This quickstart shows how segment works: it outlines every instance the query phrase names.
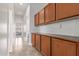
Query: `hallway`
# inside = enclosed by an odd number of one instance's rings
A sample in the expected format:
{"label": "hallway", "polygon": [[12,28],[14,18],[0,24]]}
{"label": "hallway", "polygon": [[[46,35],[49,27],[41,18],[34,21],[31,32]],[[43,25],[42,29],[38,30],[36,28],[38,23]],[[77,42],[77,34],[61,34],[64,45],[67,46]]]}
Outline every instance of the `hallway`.
{"label": "hallway", "polygon": [[22,41],[22,38],[16,38],[15,47],[14,45],[13,52],[10,53],[10,56],[41,56],[41,54],[34,48],[30,45],[28,45],[28,42],[26,42]]}
{"label": "hallway", "polygon": [[31,27],[30,24],[31,26],[30,17],[30,4],[28,3],[19,4],[21,3],[15,3],[9,4],[3,3],[1,4],[0,5],[0,56],[41,56],[41,55],[36,49],[32,47],[33,46],[29,44],[31,44]]}

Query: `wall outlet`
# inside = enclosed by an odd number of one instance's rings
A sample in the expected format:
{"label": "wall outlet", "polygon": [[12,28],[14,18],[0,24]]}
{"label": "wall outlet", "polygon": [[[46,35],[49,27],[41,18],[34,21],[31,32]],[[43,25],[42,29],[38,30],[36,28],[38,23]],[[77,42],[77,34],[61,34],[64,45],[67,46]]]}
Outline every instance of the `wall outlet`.
{"label": "wall outlet", "polygon": [[60,30],[62,28],[62,24],[60,24]]}

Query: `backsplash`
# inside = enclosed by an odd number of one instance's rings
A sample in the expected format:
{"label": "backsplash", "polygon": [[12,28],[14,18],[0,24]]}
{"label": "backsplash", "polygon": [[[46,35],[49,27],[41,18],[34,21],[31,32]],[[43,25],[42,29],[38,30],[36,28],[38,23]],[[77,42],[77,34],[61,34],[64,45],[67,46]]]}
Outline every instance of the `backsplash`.
{"label": "backsplash", "polygon": [[72,20],[60,22],[54,23],[47,25],[45,25],[37,27],[38,28],[38,32],[44,33],[57,34],[67,35],[74,36],[79,36],[79,17],[75,17],[73,18],[69,18],[72,19]]}

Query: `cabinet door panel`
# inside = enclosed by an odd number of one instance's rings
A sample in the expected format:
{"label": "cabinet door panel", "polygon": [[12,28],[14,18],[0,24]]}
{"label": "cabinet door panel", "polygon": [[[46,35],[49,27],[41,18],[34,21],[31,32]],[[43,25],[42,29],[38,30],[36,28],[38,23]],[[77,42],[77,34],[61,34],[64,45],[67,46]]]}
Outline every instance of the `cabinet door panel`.
{"label": "cabinet door panel", "polygon": [[35,16],[35,25],[39,25],[39,15],[37,13]]}
{"label": "cabinet door panel", "polygon": [[37,50],[41,51],[40,50],[40,35],[36,34],[36,46]]}
{"label": "cabinet door panel", "polygon": [[55,4],[53,3],[48,4],[45,8],[45,23],[46,23],[50,22],[55,21]]}
{"label": "cabinet door panel", "polygon": [[44,24],[44,9],[40,11],[39,14],[39,24]]}
{"label": "cabinet door panel", "polygon": [[55,39],[53,40],[54,44],[53,48],[54,52],[53,50],[53,55],[58,56],[75,56],[76,54],[76,43],[73,43],[71,42],[58,39]]}
{"label": "cabinet door panel", "polygon": [[50,37],[46,36],[41,36],[41,53],[46,56],[49,56],[50,54]]}
{"label": "cabinet door panel", "polygon": [[32,34],[32,45],[34,48],[36,44],[35,40],[36,42],[35,37],[37,35],[34,34]]}
{"label": "cabinet door panel", "polygon": [[60,19],[60,20],[64,18],[71,17],[72,16],[79,15],[79,4],[77,3],[57,3],[56,6],[56,20]]}

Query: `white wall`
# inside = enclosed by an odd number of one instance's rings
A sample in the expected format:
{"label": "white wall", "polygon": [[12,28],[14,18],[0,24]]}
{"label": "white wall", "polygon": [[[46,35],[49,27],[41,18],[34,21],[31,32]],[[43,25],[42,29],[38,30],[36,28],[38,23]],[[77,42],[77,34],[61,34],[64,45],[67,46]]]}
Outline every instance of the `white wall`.
{"label": "white wall", "polygon": [[8,11],[9,11],[9,12],[8,25],[8,52],[12,52],[13,47],[15,42],[15,29],[14,16],[14,10],[13,6],[14,8],[13,4],[10,4],[10,7]]}
{"label": "white wall", "polygon": [[24,22],[25,20],[24,25],[24,32],[26,32],[26,36],[24,40],[28,42],[29,42],[30,45],[30,33],[31,35],[30,30],[30,7],[29,3],[26,9],[26,12],[24,16]]}
{"label": "white wall", "polygon": [[19,24],[23,23],[23,17],[18,15],[15,15],[15,22],[16,24],[21,23]]}
{"label": "white wall", "polygon": [[8,9],[7,8],[5,9],[0,8],[0,56],[4,55],[8,55],[8,51],[7,53],[8,49],[7,46],[8,48],[7,42],[8,44],[7,39],[7,35],[8,37],[7,32],[7,26],[8,14]]}
{"label": "white wall", "polygon": [[16,32],[22,32],[23,21],[23,17],[21,16],[16,16],[15,14],[15,20],[16,28]]}
{"label": "white wall", "polygon": [[30,28],[31,32],[37,32],[38,30],[36,26],[35,28],[34,21],[34,15],[39,11],[45,6],[48,4],[45,3],[31,3],[30,6],[30,18],[31,22],[30,20],[31,24],[30,22]]}
{"label": "white wall", "polygon": [[29,37],[30,39],[29,40],[31,45],[31,33],[36,32],[38,32],[38,28],[36,27],[35,26],[34,19],[34,15],[44,7],[47,3],[30,3],[30,36]]}
{"label": "white wall", "polygon": [[31,45],[31,33],[36,32],[38,32],[38,28],[36,27],[35,26],[34,19],[34,15],[44,7],[47,3],[30,3],[30,30],[29,41]]}
{"label": "white wall", "polygon": [[[39,28],[39,30],[38,32],[44,33],[57,34],[66,35],[75,36],[79,36],[79,27],[78,29],[79,23],[79,17],[75,17],[77,18],[71,18],[71,21],[69,18],[69,21],[58,22],[56,23],[46,25],[37,27]],[[65,20],[65,19],[64,18],[64,20]]]}
{"label": "white wall", "polygon": [[14,17],[14,13],[13,4],[6,4],[2,3],[0,6],[0,56],[3,55],[4,56],[5,55],[9,55],[9,52],[12,51],[12,47],[15,39],[15,30]]}

